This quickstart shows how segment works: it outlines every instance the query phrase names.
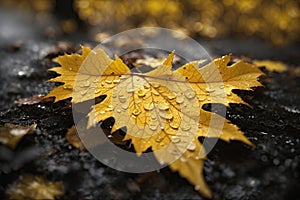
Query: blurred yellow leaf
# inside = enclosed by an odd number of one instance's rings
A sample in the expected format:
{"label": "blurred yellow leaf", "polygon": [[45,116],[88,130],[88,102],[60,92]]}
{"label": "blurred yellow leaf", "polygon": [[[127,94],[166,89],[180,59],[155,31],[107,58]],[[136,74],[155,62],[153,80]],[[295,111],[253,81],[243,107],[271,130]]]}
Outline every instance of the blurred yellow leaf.
{"label": "blurred yellow leaf", "polygon": [[262,66],[264,67],[269,71],[283,72],[287,70],[287,66],[283,63],[279,61],[263,60],[255,60],[254,63],[255,64],[258,66]]}
{"label": "blurred yellow leaf", "polygon": [[26,126],[16,125],[7,123],[3,125],[5,126],[0,126],[0,143],[1,143],[8,146],[13,149],[14,149],[23,137],[27,134],[29,134],[35,131],[37,124],[33,124],[30,126]]}
{"label": "blurred yellow leaf", "polygon": [[26,174],[22,176],[21,176],[19,180],[15,183],[8,189],[7,194],[8,195],[10,199],[26,200],[47,199],[56,199],[56,198],[61,196],[64,194],[63,189],[63,183],[61,182],[52,182],[46,181],[43,177],[39,176],[35,176],[31,174]]}

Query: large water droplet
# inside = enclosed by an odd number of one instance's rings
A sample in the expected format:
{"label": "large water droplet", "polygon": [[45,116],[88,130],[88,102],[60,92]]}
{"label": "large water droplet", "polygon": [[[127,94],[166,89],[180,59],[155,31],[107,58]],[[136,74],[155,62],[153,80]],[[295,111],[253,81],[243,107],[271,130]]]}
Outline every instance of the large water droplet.
{"label": "large water droplet", "polygon": [[167,95],[167,98],[171,100],[175,99],[177,96],[173,93],[171,93]]}
{"label": "large water droplet", "polygon": [[134,88],[130,86],[128,87],[127,88],[127,92],[129,93],[133,93],[134,92]]}
{"label": "large water droplet", "polygon": [[149,129],[153,131],[157,130],[158,124],[156,123],[150,123],[149,125]]}
{"label": "large water droplet", "polygon": [[84,83],[84,87],[89,87],[90,85],[90,81],[87,81]]}
{"label": "large water droplet", "polygon": [[179,154],[177,150],[173,150],[172,153],[172,155],[178,156]]}
{"label": "large water droplet", "polygon": [[208,93],[211,93],[215,91],[215,89],[207,87],[206,90]]}
{"label": "large water droplet", "polygon": [[179,128],[179,124],[175,122],[172,121],[170,124],[170,127],[175,129]]}
{"label": "large water droplet", "polygon": [[184,94],[186,97],[186,98],[191,99],[195,97],[195,92],[191,89],[189,89],[185,91]]}
{"label": "large water droplet", "polygon": [[101,111],[98,113],[102,114],[105,114],[105,111]]}
{"label": "large water droplet", "polygon": [[113,82],[110,80],[105,80],[106,83],[111,84]]}
{"label": "large water droplet", "polygon": [[146,103],[143,105],[144,109],[149,111],[152,110],[153,110],[154,106],[154,105],[151,101],[150,103]]}
{"label": "large water droplet", "polygon": [[169,105],[165,103],[166,104],[159,104],[158,107],[160,110],[165,110],[169,109]]}
{"label": "large water droplet", "polygon": [[158,119],[157,118],[157,117],[156,113],[152,113],[151,115],[151,119],[154,120]]}
{"label": "large water droplet", "polygon": [[171,136],[171,141],[174,143],[178,143],[182,140],[177,136]]}
{"label": "large water droplet", "polygon": [[193,142],[189,143],[189,145],[187,147],[188,150],[191,151],[195,151],[196,147],[196,144]]}
{"label": "large water droplet", "polygon": [[165,119],[172,119],[173,118],[173,114],[170,112],[164,112],[160,111],[159,113],[160,117],[164,118]]}
{"label": "large water droplet", "polygon": [[176,101],[178,104],[182,104],[184,101],[184,96],[177,96]]}
{"label": "large water droplet", "polygon": [[108,105],[108,106],[107,110],[110,111],[114,110],[114,106],[112,105]]}
{"label": "large water droplet", "polygon": [[180,159],[181,162],[187,162],[187,160],[183,155]]}
{"label": "large water droplet", "polygon": [[136,116],[140,114],[142,112],[137,108],[135,108],[132,113],[132,114]]}
{"label": "large water droplet", "polygon": [[186,124],[182,124],[181,128],[183,131],[187,131],[191,129],[191,126],[189,124],[185,123]]}
{"label": "large water droplet", "polygon": [[116,84],[120,82],[120,79],[117,79],[113,80],[113,83]]}
{"label": "large water droplet", "polygon": [[109,138],[110,139],[114,138],[113,137],[113,135],[110,134],[106,136]]}
{"label": "large water droplet", "polygon": [[231,96],[232,94],[231,90],[230,92],[229,90],[226,94],[227,96]]}
{"label": "large water droplet", "polygon": [[146,91],[142,89],[140,89],[137,91],[137,95],[140,97],[144,97],[146,95]]}
{"label": "large water droplet", "polygon": [[152,83],[152,85],[155,89],[156,88],[160,87],[160,84],[156,83]]}
{"label": "large water droplet", "polygon": [[81,95],[85,95],[87,92],[87,90],[81,90],[80,93]]}
{"label": "large water droplet", "polygon": [[121,106],[124,110],[128,109],[129,105],[127,104],[122,104]]}
{"label": "large water droplet", "polygon": [[101,90],[100,89],[96,89],[95,92],[95,94],[97,94],[101,92]]}
{"label": "large water droplet", "polygon": [[152,94],[157,95],[155,96],[159,96],[159,94],[156,90],[152,90]]}
{"label": "large water droplet", "polygon": [[150,85],[149,84],[145,84],[144,87],[145,89],[149,89],[150,87]]}
{"label": "large water droplet", "polygon": [[123,95],[119,95],[119,100],[121,103],[125,103],[126,101],[126,97]]}

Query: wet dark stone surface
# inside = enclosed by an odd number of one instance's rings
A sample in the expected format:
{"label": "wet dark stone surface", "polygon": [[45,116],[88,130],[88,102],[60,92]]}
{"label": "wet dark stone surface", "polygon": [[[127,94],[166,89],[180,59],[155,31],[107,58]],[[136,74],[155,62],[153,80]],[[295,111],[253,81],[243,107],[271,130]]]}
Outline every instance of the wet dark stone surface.
{"label": "wet dark stone surface", "polygon": [[[15,44],[16,38],[22,39],[21,35],[9,39],[0,36],[0,123],[28,124],[37,123],[37,130],[35,134],[25,136],[16,149],[12,150],[0,144],[0,199],[5,199],[5,190],[21,175],[25,173],[40,174],[45,176],[50,180],[63,180],[65,191],[64,199],[195,199],[203,199],[186,181],[166,168],[156,172],[144,174],[132,174],[120,172],[109,168],[99,162],[87,152],[81,152],[77,149],[72,147],[65,139],[65,132],[73,125],[72,114],[67,101],[56,103],[47,102],[17,107],[13,105],[14,101],[24,97],[41,94],[46,94],[55,85],[44,82],[53,75],[46,70],[56,65],[46,57],[58,40],[45,40],[36,32],[18,48],[6,48],[10,45]],[[255,200],[260,199],[272,200],[299,199],[300,181],[300,78],[295,76],[291,72],[275,73],[266,72],[269,78],[265,80],[265,89],[254,92],[237,92],[245,98],[251,97],[253,109],[240,105],[233,105],[228,109],[227,118],[240,127],[255,146],[251,148],[239,142],[233,141],[229,144],[219,141],[205,162],[204,173],[207,181],[214,194],[213,199]],[[206,48],[214,55],[223,55],[230,52],[238,55],[243,54],[253,58],[282,60],[295,65],[299,65],[299,47],[295,45],[281,49],[274,49],[258,40],[226,39],[211,41],[202,41]],[[85,34],[62,38],[72,43],[76,47],[88,40]]]}

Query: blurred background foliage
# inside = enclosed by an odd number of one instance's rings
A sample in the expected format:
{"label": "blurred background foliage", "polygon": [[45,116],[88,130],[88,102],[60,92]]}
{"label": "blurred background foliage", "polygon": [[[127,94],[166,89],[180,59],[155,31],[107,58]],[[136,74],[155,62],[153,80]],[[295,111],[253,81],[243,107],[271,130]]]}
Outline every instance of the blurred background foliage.
{"label": "blurred background foliage", "polygon": [[29,10],[35,14],[37,18],[51,15],[60,20],[61,29],[64,33],[71,34],[84,28],[92,32],[96,41],[100,41],[104,37],[122,31],[133,28],[145,26],[156,26],[174,29],[182,31],[193,37],[204,38],[237,37],[248,37],[253,36],[261,38],[274,45],[281,46],[295,42],[299,42],[300,28],[300,1],[296,0],[196,0],[190,1],[168,0],[146,0],[142,1],[130,0],[102,0],[100,1],[94,0],[2,0],[0,2],[1,7],[17,7],[23,10]]}

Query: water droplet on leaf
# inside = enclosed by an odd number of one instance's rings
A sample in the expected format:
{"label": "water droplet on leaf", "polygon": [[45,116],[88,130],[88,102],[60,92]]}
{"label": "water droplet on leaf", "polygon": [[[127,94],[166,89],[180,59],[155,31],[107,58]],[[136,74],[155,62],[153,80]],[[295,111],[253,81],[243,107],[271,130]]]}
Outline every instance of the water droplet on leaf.
{"label": "water droplet on leaf", "polygon": [[155,89],[156,88],[160,87],[160,84],[156,83],[152,83],[152,85]]}
{"label": "water droplet on leaf", "polygon": [[160,111],[159,113],[160,117],[164,118],[165,119],[172,119],[173,118],[173,114],[170,112],[164,112]]}
{"label": "water droplet on leaf", "polygon": [[87,92],[87,90],[84,90],[80,91],[81,96],[82,95],[85,95]]}
{"label": "water droplet on leaf", "polygon": [[189,145],[187,147],[188,150],[191,151],[195,151],[196,147],[196,144],[193,142],[189,143]]}
{"label": "water droplet on leaf", "polygon": [[199,191],[201,187],[199,186],[201,185],[195,185],[194,189],[198,191],[198,189]]}
{"label": "water droplet on leaf", "polygon": [[145,89],[149,89],[150,87],[150,85],[149,84],[145,84],[144,87]]}
{"label": "water droplet on leaf", "polygon": [[113,80],[113,83],[116,84],[120,82],[120,79],[117,79]]}
{"label": "water droplet on leaf", "polygon": [[144,109],[149,111],[153,109],[154,107],[154,105],[151,101],[150,103],[146,103],[143,105]]}
{"label": "water droplet on leaf", "polygon": [[146,95],[146,91],[141,89],[140,88],[137,92],[137,95],[140,97],[144,97]]}
{"label": "water droplet on leaf", "polygon": [[159,104],[158,107],[160,110],[165,110],[169,109],[169,105],[167,104]]}
{"label": "water droplet on leaf", "polygon": [[211,93],[215,91],[215,89],[207,87],[206,90],[208,93]]}
{"label": "water droplet on leaf", "polygon": [[177,96],[176,101],[178,104],[182,104],[184,101],[184,97],[182,96]]}
{"label": "water droplet on leaf", "polygon": [[156,123],[150,123],[149,125],[149,129],[153,131],[157,130],[158,124]]}
{"label": "water droplet on leaf", "polygon": [[119,100],[121,103],[125,103],[126,101],[126,97],[123,95],[119,95]]}
{"label": "water droplet on leaf", "polygon": [[179,124],[175,122],[172,121],[170,124],[170,128],[171,127],[175,129],[179,128]]}
{"label": "water droplet on leaf", "polygon": [[187,131],[191,129],[191,126],[190,125],[185,123],[185,124],[182,125],[181,128],[183,131]]}
{"label": "water droplet on leaf", "polygon": [[186,98],[191,99],[195,97],[195,92],[191,89],[187,89],[189,90],[185,91],[184,96],[185,94]]}
{"label": "water droplet on leaf", "polygon": [[137,108],[135,108],[132,113],[132,114],[136,116],[140,114],[142,112]]}
{"label": "water droplet on leaf", "polygon": [[167,95],[167,98],[171,100],[176,98],[176,95],[173,93],[171,93]]}
{"label": "water droplet on leaf", "polygon": [[173,143],[178,143],[182,140],[177,136],[171,136],[171,139]]}

